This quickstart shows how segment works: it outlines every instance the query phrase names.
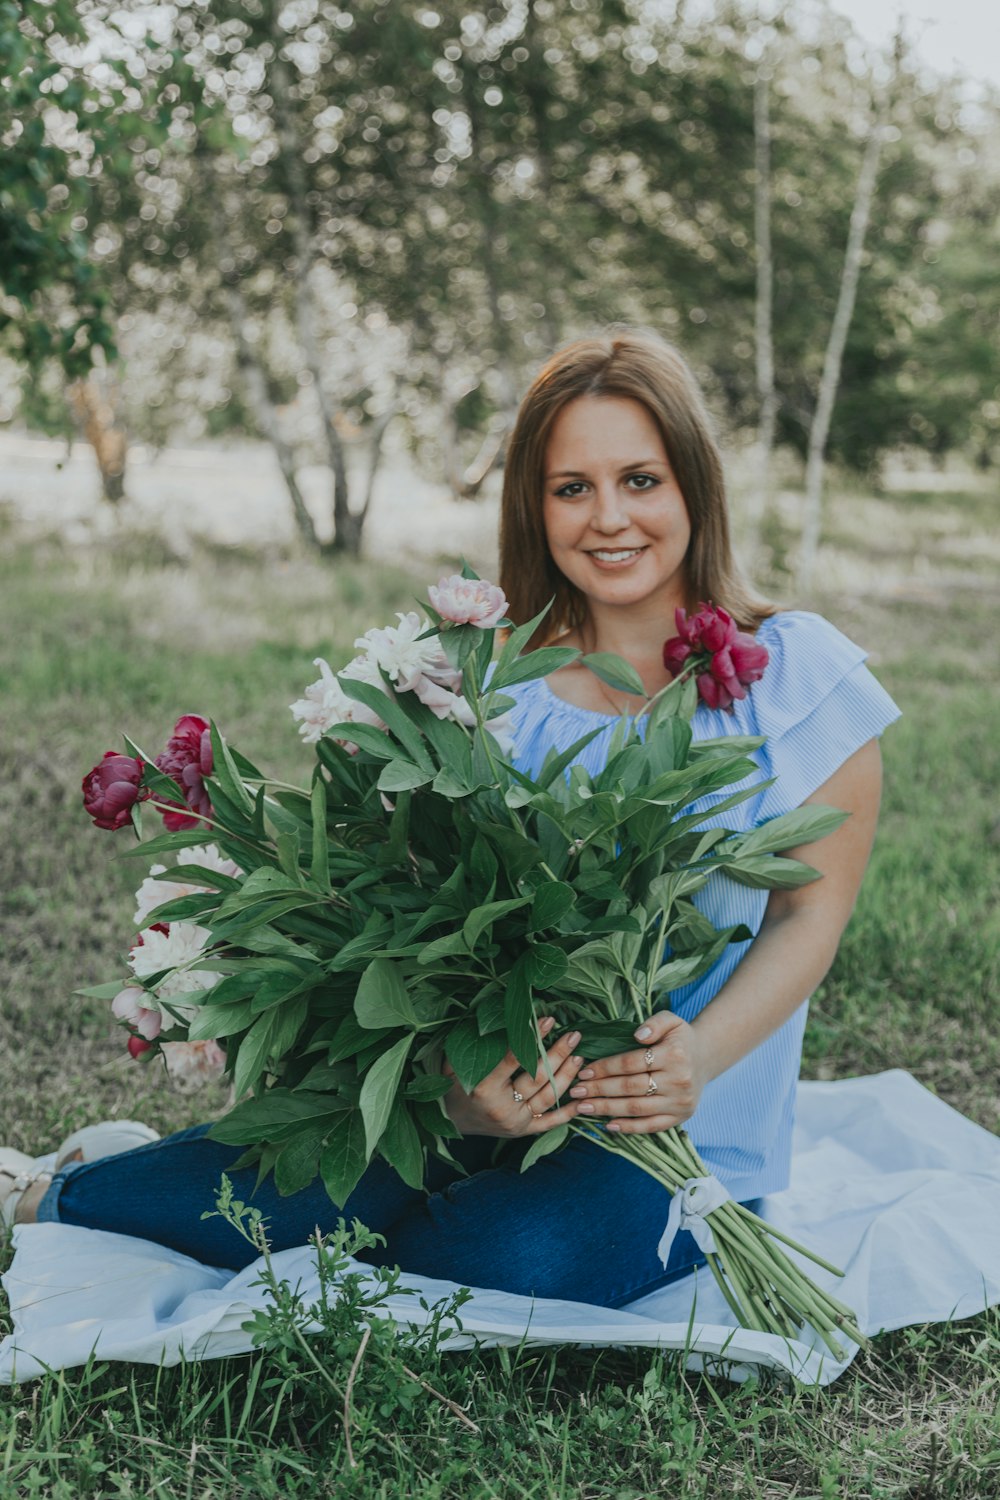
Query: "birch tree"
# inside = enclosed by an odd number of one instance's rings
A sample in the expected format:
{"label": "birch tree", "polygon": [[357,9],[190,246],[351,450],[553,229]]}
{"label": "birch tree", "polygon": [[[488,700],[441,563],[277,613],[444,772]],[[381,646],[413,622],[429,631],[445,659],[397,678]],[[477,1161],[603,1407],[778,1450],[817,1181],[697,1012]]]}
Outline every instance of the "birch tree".
{"label": "birch tree", "polygon": [[890,79],[877,86],[851,216],[836,306],[828,337],[816,403],[810,428],[807,454],[805,501],[798,573],[800,587],[806,591],[811,587],[821,531],[823,487],[826,447],[840,380],[844,352],[854,310],[861,269],[865,238],[868,229],[891,104],[891,83]]}
{"label": "birch tree", "polygon": [[771,510],[772,460],[778,412],[773,343],[773,297],[774,269],[771,235],[771,141],[769,92],[772,69],[769,51],[765,49],[754,72],[754,134],[755,156],[754,196],[754,224],[756,259],[755,333],[755,364],[759,409],[757,433],[757,481],[748,510],[748,543],[752,551],[756,547],[762,525]]}

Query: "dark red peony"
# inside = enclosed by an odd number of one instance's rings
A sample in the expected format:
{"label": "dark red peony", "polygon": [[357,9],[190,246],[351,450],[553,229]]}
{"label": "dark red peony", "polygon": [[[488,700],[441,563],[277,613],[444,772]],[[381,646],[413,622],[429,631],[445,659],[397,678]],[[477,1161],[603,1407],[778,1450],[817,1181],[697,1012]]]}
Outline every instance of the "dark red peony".
{"label": "dark red peony", "polygon": [[677,635],[666,642],[663,649],[663,663],[674,676],[693,665],[696,671],[696,683],[699,695],[710,708],[732,711],[733,701],[746,698],[749,687],[761,678],[769,660],[767,649],[757,643],[750,634],[740,631],[731,616],[723,608],[701,603],[697,612],[689,619],[685,610],[679,608],[674,612]]}
{"label": "dark red peony", "polygon": [[212,807],[202,779],[212,773],[213,763],[210,730],[207,719],[195,714],[187,714],[178,719],[164,752],[156,758],[155,764],[165,774],[177,783],[183,794],[185,804],[178,804],[177,812],[165,812],[162,819],[169,831],[189,830],[211,816]]}
{"label": "dark red peony", "polygon": [[130,823],[132,807],[149,796],[149,791],[141,787],[142,763],[138,758],[124,755],[109,749],[98,764],[83,778],[82,787],[84,807],[99,828],[114,831]]}

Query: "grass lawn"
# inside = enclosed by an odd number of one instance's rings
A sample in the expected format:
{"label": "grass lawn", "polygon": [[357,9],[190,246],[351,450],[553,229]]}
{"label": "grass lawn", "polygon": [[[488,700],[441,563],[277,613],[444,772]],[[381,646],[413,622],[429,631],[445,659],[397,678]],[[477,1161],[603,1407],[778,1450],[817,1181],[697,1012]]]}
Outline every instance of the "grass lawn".
{"label": "grass lawn", "polygon": [[[352,1392],[354,1469],[348,1465],[341,1408],[364,1309],[352,1292],[322,1342],[281,1353],[165,1370],[100,1363],[0,1392],[0,1496],[301,1497],[648,1497],[984,1497],[1000,1492],[1000,1313],[880,1337],[834,1387],[819,1393],[754,1382],[739,1387],[686,1374],[672,1355],[549,1348],[442,1354],[431,1336],[408,1343],[374,1335]],[[343,661],[357,632],[408,606],[427,578],[375,563],[335,566],[203,551],[181,566],[148,542],[123,537],[115,553],[25,542],[9,529],[0,559],[0,679],[4,731],[0,745],[0,888],[3,892],[0,1140],[30,1150],[48,1149],[74,1127],[112,1115],[143,1118],[166,1134],[222,1108],[222,1088],[184,1095],[126,1057],[106,1003],[73,997],[73,988],[111,978],[130,938],[130,898],[145,867],[115,855],[124,845],[93,831],[80,808],[80,777],[125,729],[143,746],[159,746],[180,711],[211,711],[234,741],[278,775],[305,763],[287,706],[314,677],[313,656]],[[899,496],[842,501],[833,545],[858,557],[858,586],[807,601],[872,650],[871,664],[906,714],[885,736],[886,785],[879,839],[865,886],[832,972],[813,998],[803,1072],[827,1078],[900,1066],[988,1129],[1000,1130],[998,993],[1000,825],[995,797],[1000,758],[995,595],[996,564],[978,545],[989,524],[985,498]],[[895,537],[893,558],[920,557],[912,586],[889,597],[878,590],[880,554],[865,551],[875,505],[880,549]],[[477,1430],[459,1420],[442,1396],[462,1407]]]}

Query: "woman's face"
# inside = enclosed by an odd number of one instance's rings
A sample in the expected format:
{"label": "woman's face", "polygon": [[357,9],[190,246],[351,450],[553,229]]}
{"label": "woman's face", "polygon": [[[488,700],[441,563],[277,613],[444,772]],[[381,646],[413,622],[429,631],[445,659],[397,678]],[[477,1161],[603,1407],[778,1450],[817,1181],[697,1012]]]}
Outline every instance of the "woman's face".
{"label": "woman's face", "polygon": [[549,551],[559,571],[593,603],[620,606],[660,600],[666,614],[686,602],[684,562],[692,532],[687,507],[672,470],[657,426],[646,407],[631,398],[583,395],[564,405],[554,424],[546,451],[543,516]]}

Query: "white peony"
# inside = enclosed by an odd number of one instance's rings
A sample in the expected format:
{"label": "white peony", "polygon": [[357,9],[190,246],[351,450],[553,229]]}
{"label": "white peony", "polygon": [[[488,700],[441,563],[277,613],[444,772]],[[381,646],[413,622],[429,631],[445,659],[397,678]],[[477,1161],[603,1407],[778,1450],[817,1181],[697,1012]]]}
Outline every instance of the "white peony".
{"label": "white peony", "polygon": [[[366,724],[384,731],[386,726],[376,713],[347,695],[328,663],[322,658],[316,658],[313,663],[320,667],[321,677],[305,689],[304,697],[290,706],[293,717],[301,721],[299,732],[305,742],[316,743],[333,725],[341,722]],[[348,664],[339,675],[367,682],[385,692],[385,684],[375,664],[365,657],[358,657]],[[348,741],[340,741],[352,752],[357,748]]]}
{"label": "white peony", "polygon": [[[167,902],[190,894],[203,892],[212,888],[191,883],[158,880],[153,877],[166,872],[168,867],[161,864],[152,864],[150,875],[142,883],[136,894],[136,909],[134,920],[136,927],[140,929],[147,924],[150,913],[157,907]],[[181,849],[177,857],[178,864],[197,865],[235,878],[243,872],[235,862],[224,857],[214,843],[205,845]]]}
{"label": "white peony", "polygon": [[144,930],[129,953],[129,965],[136,977],[145,978],[164,970],[170,970],[155,989],[156,999],[170,1002],[170,1010],[161,1007],[165,1026],[176,1025],[174,1011],[188,1021],[196,1014],[197,1004],[179,1004],[178,997],[211,989],[223,976],[213,971],[195,971],[184,966],[197,962],[203,954],[211,936],[207,929],[191,922],[173,922],[166,933],[149,928]]}
{"label": "white peony", "polygon": [[379,668],[386,673],[400,691],[412,690],[421,676],[439,671],[444,660],[438,638],[434,635],[420,641],[419,636],[430,628],[430,622],[413,611],[407,613],[397,612],[399,625],[371,629],[355,640],[355,646]]}

